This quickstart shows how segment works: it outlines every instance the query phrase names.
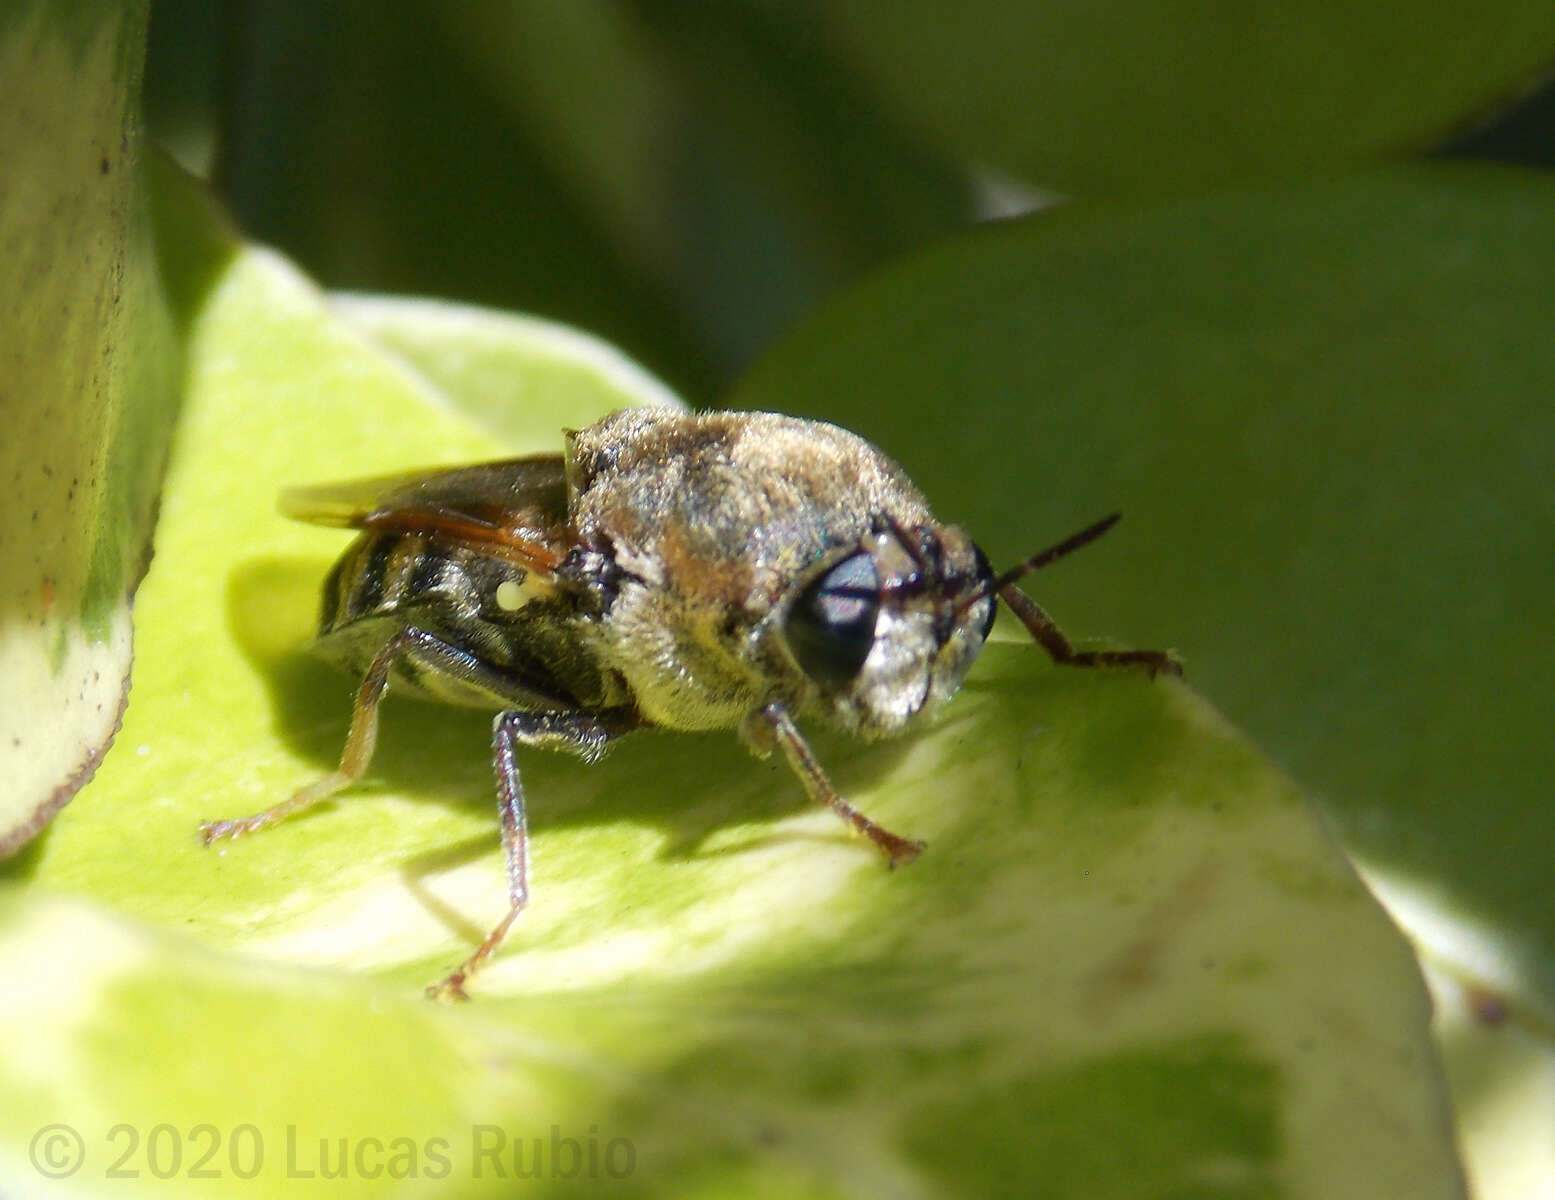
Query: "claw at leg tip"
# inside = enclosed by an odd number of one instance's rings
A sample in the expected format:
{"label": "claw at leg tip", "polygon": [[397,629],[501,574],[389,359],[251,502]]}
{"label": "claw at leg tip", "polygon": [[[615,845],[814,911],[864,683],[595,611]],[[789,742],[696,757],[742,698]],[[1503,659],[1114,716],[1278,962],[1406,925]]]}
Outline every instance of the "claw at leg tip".
{"label": "claw at leg tip", "polygon": [[239,820],[219,820],[202,823],[198,828],[203,845],[209,846],[219,839],[234,839],[249,831],[250,827],[246,822]]}
{"label": "claw at leg tip", "polygon": [[463,979],[456,975],[447,978],[426,988],[426,995],[431,999],[444,1003],[468,1002],[470,998],[463,985]]}

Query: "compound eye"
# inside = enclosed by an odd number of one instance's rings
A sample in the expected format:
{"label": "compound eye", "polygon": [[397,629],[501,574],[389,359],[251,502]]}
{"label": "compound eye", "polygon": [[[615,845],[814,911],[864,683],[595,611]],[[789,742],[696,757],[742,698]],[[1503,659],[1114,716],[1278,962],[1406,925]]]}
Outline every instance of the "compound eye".
{"label": "compound eye", "polygon": [[[981,548],[974,543],[973,547],[975,559],[976,582],[979,588],[990,587],[995,579],[995,574],[989,561]],[[982,643],[986,641],[993,628],[997,614],[999,598],[990,591],[989,596],[990,603],[980,631]]]}
{"label": "compound eye", "polygon": [[803,591],[790,612],[786,631],[790,650],[804,672],[823,687],[842,688],[858,675],[872,647],[879,608],[879,578],[872,555],[862,549],[836,563]]}

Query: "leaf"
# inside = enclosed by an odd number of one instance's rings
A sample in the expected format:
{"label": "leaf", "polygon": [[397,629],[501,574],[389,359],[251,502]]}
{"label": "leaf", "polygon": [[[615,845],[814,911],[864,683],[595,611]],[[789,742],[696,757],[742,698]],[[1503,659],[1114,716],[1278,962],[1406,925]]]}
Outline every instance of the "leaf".
{"label": "leaf", "polygon": [[[735,399],[825,415],[861,429],[901,458],[912,475],[1003,564],[1114,507],[1125,520],[1107,540],[1031,585],[1061,622],[1183,649],[1191,678],[1320,799],[1335,829],[1432,960],[1457,978],[1444,1009],[1467,987],[1492,1024],[1526,1024],[1518,1042],[1548,1045],[1546,1014],[1555,998],[1555,928],[1548,903],[1546,847],[1555,840],[1551,690],[1555,650],[1541,615],[1555,606],[1555,506],[1549,485],[1555,357],[1546,292],[1554,266],[1551,181],[1512,170],[1389,170],[1278,191],[1248,191],[1152,208],[1097,207],[999,227],[942,247],[841,297],[756,368]],[[1467,1127],[1482,1130],[1514,1107],[1487,1080],[1526,1098],[1536,1067],[1501,1051],[1458,1074]],[[1483,1162],[1514,1143],[1527,1155],[1543,1143],[1497,1134]],[[1497,1161],[1497,1179],[1519,1168]]]}
{"label": "leaf", "polygon": [[1060,617],[1184,650],[1194,679],[1322,799],[1350,848],[1413,892],[1435,895],[1462,924],[1494,932],[1526,998],[1555,1002],[1555,926],[1544,898],[1544,847],[1555,835],[1545,781],[1555,775],[1555,750],[1546,736],[1555,647],[1536,615],[1555,604],[1555,509],[1546,469],[1555,431],[1546,397],[1555,386],[1555,346],[1543,297],[1555,262],[1554,192],[1548,179],[1504,170],[1384,171],[1282,192],[1246,192],[1150,210],[1105,209],[1013,224],[947,246],[846,296],[766,361],[736,399],[829,414],[879,434],[930,494],[956,494],[954,516],[975,532],[1000,563],[1099,513],[1121,507],[1125,521],[1103,546],[1039,584]]}
{"label": "leaf", "polygon": [[17,851],[89,779],[117,730],[131,663],[129,602],[145,562],[157,484],[174,411],[177,349],[156,275],[143,192],[138,186],[137,94],[146,4],[107,7],[27,5],[0,23],[0,71],[13,101],[0,106],[0,154],[7,180],[0,195],[0,360],[6,364],[0,394],[0,479],[6,495],[6,519],[0,526],[0,840],[0,858]]}
{"label": "leaf", "polygon": [[336,295],[333,310],[373,340],[377,346],[402,356],[430,383],[457,400],[458,411],[505,444],[536,438],[537,430],[550,442],[568,422],[580,425],[614,407],[636,404],[679,405],[679,399],[655,378],[609,344],[559,323],[437,301],[422,301],[364,295]]}
{"label": "leaf", "polygon": [[[730,737],[641,733],[596,767],[537,753],[523,757],[534,831],[533,904],[465,1007],[432,1006],[419,991],[464,956],[505,903],[482,717],[391,699],[369,777],[336,803],[219,850],[198,844],[198,821],[262,808],[335,761],[354,684],[304,654],[319,584],[342,535],[283,521],[272,509],[280,486],[556,446],[561,422],[663,394],[640,376],[578,369],[537,408],[544,427],[489,432],[496,375],[478,364],[511,361],[521,392],[532,325],[486,314],[357,300],[332,305],[272,254],[245,250],[213,277],[190,327],[188,390],[152,568],[136,606],[142,657],[119,751],[10,880],[0,942],[0,1113],[0,1177],[35,1180],[26,1152],[54,1120],[80,1135],[87,1195],[133,1135],[146,1191],[253,1194],[244,1151],[263,1146],[263,1179],[335,1196],[400,1190],[510,1196],[525,1162],[537,1193],[611,1185],[633,1194],[1461,1195],[1414,960],[1287,782],[1188,688],[1134,674],[1056,670],[1027,640],[995,642],[944,719],[917,737],[868,745],[821,733],[816,748],[845,791],[884,823],[931,842],[921,861],[895,873],[803,795],[780,764],[753,762]],[[193,1154],[195,1126],[212,1127],[221,1147],[216,1181],[152,1177],[152,1134]],[[415,1152],[390,1174],[385,1157],[400,1138]]]}
{"label": "leaf", "polygon": [[1041,186],[1088,195],[1158,194],[1267,177],[1309,175],[1376,160],[1382,154],[1429,145],[1474,115],[1505,102],[1532,84],[1555,57],[1555,8],[1509,2],[1489,11],[1439,3],[1401,7],[1314,2],[1225,8],[1209,2],[1011,6],[990,1],[958,8],[952,20],[937,3],[849,2],[821,5],[834,42],[868,80],[885,112],[909,120],[949,150]]}

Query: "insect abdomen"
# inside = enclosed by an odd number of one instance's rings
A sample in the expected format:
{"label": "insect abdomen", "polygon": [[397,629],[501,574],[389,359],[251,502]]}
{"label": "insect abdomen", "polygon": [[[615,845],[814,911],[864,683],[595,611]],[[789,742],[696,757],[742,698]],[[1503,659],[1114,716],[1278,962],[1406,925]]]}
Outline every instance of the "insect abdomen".
{"label": "insect abdomen", "polygon": [[342,555],[324,582],[318,634],[322,637],[360,620],[391,615],[409,604],[422,605],[440,594],[456,602],[458,592],[469,587],[467,576],[444,554],[432,549],[425,534],[363,534]]}
{"label": "insect abdomen", "polygon": [[410,659],[397,663],[393,675],[400,688],[448,702],[489,707],[576,707],[592,709],[621,705],[627,698],[616,679],[600,671],[589,651],[579,643],[573,601],[546,576],[475,548],[417,534],[366,532],[340,558],[324,583],[316,650],[354,672],[362,673],[388,639],[399,629],[416,627],[465,655],[477,672],[462,678],[420,668]]}

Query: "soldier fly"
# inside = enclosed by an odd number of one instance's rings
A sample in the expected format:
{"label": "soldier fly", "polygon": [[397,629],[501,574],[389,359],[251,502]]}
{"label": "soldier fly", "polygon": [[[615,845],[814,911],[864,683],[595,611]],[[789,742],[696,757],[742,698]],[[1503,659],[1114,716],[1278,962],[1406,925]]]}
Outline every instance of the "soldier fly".
{"label": "soldier fly", "polygon": [[528,901],[527,811],[518,748],[543,747],[595,759],[617,738],[636,729],[735,730],[759,757],[779,748],[811,798],[836,812],[897,866],[915,858],[925,846],[879,826],[835,792],[795,722],[813,716],[869,739],[896,735],[950,699],[981,649],[1002,599],[1057,664],[1130,667],[1179,675],[1175,655],[1162,651],[1078,651],[1016,580],[1099,537],[1118,519],[1115,514],[999,574],[963,530],[937,521],[903,470],[865,440],[832,425],[774,414],[642,408],[620,411],[566,437],[565,453],[294,490],[283,496],[282,511],[303,520],[361,531],[326,579],[316,649],[362,678],[339,767],[263,813],[202,825],[205,843],[258,831],[337,793],[361,777],[374,753],[379,705],[388,688],[494,711],[493,760],[510,908],[468,959],[428,992],[463,999],[467,980],[493,953]]}

